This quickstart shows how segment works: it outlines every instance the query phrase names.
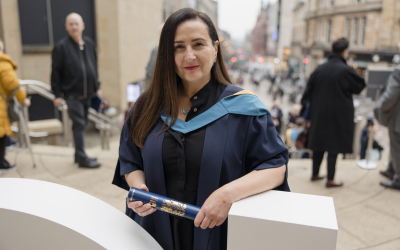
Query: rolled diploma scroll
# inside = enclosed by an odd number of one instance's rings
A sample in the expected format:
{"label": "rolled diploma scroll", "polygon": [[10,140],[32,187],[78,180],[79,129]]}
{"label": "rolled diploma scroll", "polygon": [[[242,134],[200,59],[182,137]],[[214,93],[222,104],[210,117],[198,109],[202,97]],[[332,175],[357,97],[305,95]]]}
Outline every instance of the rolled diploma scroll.
{"label": "rolled diploma scroll", "polygon": [[131,187],[128,194],[127,201],[141,201],[144,203],[150,203],[152,207],[158,210],[166,212],[171,214],[189,219],[194,220],[200,210],[200,207],[173,200],[169,198],[149,192],[145,191],[132,187]]}

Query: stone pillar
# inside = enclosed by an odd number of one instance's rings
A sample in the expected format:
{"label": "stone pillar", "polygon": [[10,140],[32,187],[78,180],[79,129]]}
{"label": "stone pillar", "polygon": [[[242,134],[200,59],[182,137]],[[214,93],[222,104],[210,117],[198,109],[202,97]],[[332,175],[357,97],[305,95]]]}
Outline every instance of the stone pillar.
{"label": "stone pillar", "polygon": [[5,53],[8,54],[19,67],[20,68],[16,72],[19,77],[21,77],[22,73],[21,71],[22,47],[19,17],[18,4],[18,0],[0,0],[0,14],[1,32],[0,36],[4,43],[5,49]]}
{"label": "stone pillar", "polygon": [[145,77],[145,68],[150,57],[151,51],[158,43],[159,37],[159,27],[162,23],[162,0],[154,0],[150,1],[142,0],[95,0],[96,10],[97,42],[99,50],[98,54],[100,82],[104,97],[109,100],[111,105],[119,107],[123,110],[127,108],[126,93],[126,86],[130,83],[137,81]]}
{"label": "stone pillar", "polygon": [[98,52],[98,63],[99,79],[101,84],[100,88],[102,89],[104,97],[107,98],[112,106],[116,105],[120,106],[119,99],[121,94],[119,89],[120,81],[119,40],[118,0],[95,0],[96,33]]}

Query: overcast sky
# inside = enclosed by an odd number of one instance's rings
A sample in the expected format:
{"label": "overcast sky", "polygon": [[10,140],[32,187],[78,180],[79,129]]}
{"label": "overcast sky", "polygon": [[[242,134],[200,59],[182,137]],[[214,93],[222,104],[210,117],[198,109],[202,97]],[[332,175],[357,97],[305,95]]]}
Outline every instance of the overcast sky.
{"label": "overcast sky", "polygon": [[273,3],[277,0],[218,0],[219,28],[226,31],[230,33],[232,39],[238,40],[242,41],[245,37],[246,33],[250,31],[254,28],[255,23],[261,7],[261,2],[265,3],[269,2]]}

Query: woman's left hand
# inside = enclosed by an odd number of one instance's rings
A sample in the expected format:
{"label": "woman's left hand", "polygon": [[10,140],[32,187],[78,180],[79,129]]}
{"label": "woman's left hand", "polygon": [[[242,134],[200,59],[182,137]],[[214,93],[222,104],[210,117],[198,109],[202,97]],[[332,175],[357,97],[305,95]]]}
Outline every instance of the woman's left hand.
{"label": "woman's left hand", "polygon": [[194,226],[199,227],[203,228],[201,229],[212,228],[216,226],[219,226],[225,221],[228,216],[229,211],[233,203],[230,198],[229,195],[220,188],[213,192],[207,199],[201,208],[194,221]]}

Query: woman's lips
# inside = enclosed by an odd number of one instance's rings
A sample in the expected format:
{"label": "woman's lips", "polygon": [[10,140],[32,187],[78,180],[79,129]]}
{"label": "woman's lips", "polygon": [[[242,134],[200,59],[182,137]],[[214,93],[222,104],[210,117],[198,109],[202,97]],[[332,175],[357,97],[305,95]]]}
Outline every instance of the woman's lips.
{"label": "woman's lips", "polygon": [[187,70],[191,70],[189,71],[197,69],[199,66],[190,66],[186,67],[183,67]]}

